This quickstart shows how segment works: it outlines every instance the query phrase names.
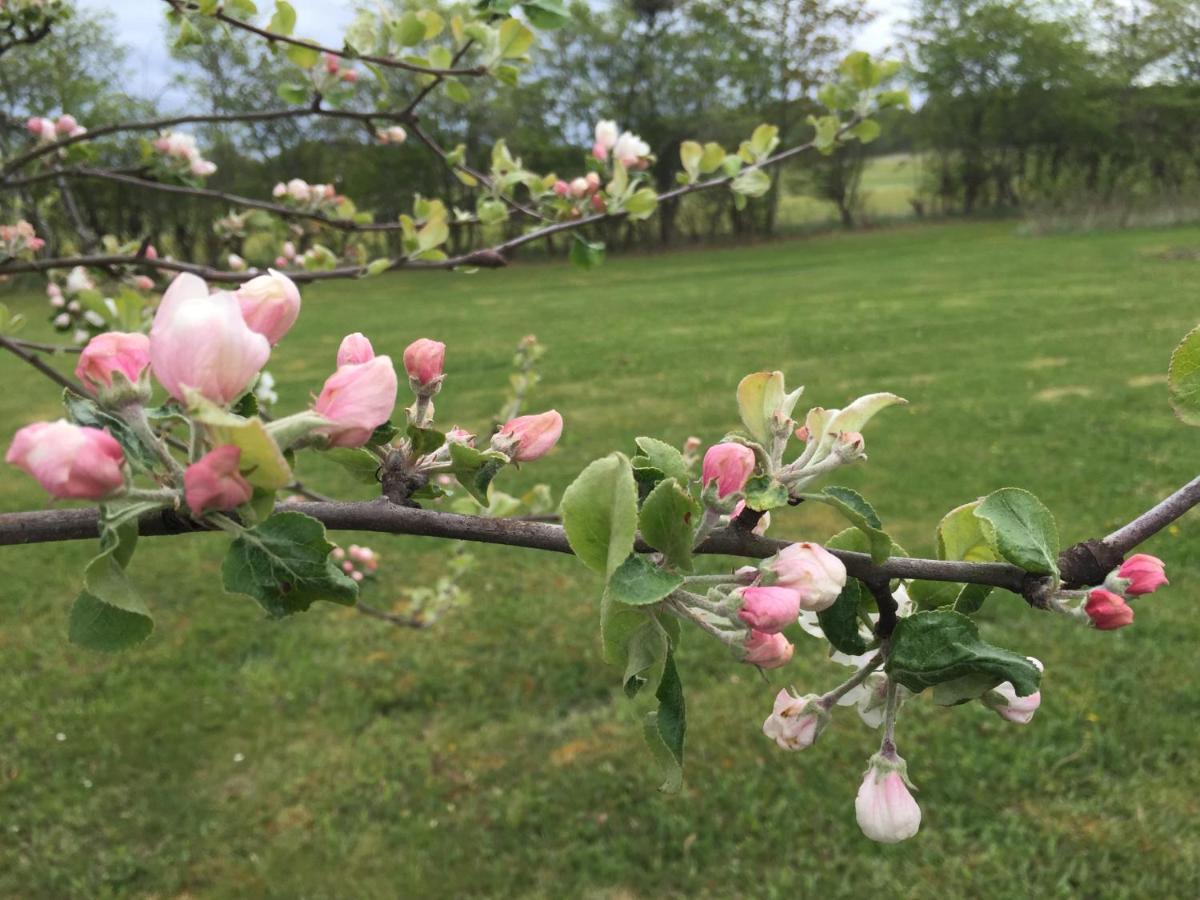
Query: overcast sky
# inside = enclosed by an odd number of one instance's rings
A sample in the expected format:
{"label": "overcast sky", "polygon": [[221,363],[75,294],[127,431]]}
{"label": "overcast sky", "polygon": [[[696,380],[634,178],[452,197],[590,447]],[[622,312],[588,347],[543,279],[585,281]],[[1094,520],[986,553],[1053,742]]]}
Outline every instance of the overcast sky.
{"label": "overcast sky", "polygon": [[[115,21],[119,38],[125,44],[138,51],[135,57],[137,64],[129,73],[128,92],[157,98],[161,95],[171,73],[171,61],[167,52],[164,27],[166,5],[159,0],[78,0],[78,6],[90,9],[107,11]],[[297,33],[320,39],[332,34],[340,34],[352,18],[354,4],[346,0],[290,0],[297,12]],[[865,31],[858,42],[858,48],[877,53],[892,42],[895,25],[905,14],[908,4],[907,0],[870,0],[878,18]],[[260,8],[269,9],[272,5],[269,0],[259,3]]]}

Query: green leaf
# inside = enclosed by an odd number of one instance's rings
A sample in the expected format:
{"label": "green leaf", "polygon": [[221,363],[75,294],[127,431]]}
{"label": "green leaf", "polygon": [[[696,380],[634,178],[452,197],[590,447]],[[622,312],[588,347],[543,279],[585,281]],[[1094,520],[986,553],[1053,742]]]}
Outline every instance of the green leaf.
{"label": "green leaf", "polygon": [[307,102],[310,90],[308,86],[291,82],[283,82],[278,85],[276,91],[279,97],[289,104],[302,104]]}
{"label": "green leaf", "polygon": [[1025,657],[987,643],[979,638],[976,623],[960,613],[944,610],[919,612],[899,620],[890,640],[889,656],[885,668],[897,681],[917,693],[929,687],[969,676],[988,676],[996,679],[995,683],[1008,681],[1013,684],[1018,696],[1027,696],[1038,689],[1041,672]]}
{"label": "green leaf", "polygon": [[700,172],[700,167],[704,154],[704,147],[696,141],[687,140],[681,143],[679,152],[681,163],[688,176],[688,182],[693,182],[698,179]]}
{"label": "green leaf", "polygon": [[137,519],[130,519],[117,528],[102,526],[101,551],[86,567],[84,580],[85,586],[72,607],[68,623],[68,639],[78,646],[105,652],[115,652],[140,644],[153,631],[154,623],[146,604],[124,573],[137,542]]}
{"label": "green leaf", "polygon": [[224,588],[227,592],[247,594],[255,598],[271,616],[280,617],[307,610],[313,602],[322,600],[343,605],[354,605],[358,596],[358,585],[328,558],[333,545],[327,541],[325,527],[320,521],[298,512],[287,511],[274,514],[261,524],[242,533],[231,545],[222,568]]}
{"label": "green leaf", "polygon": [[856,51],[849,54],[839,66],[839,70],[851,79],[852,83],[862,91],[878,85],[882,78],[882,70],[872,60],[868,53],[861,51]]}
{"label": "green leaf", "polygon": [[378,484],[379,478],[380,461],[373,453],[361,448],[336,447],[321,451],[319,458],[328,460],[344,468],[356,481],[366,484]]}
{"label": "green leaf", "polygon": [[789,499],[789,493],[787,487],[766,474],[749,479],[744,488],[746,505],[751,509],[760,512],[766,512],[770,510],[788,505]]}
{"label": "green leaf", "polygon": [[527,18],[534,27],[543,30],[552,30],[562,26],[569,20],[569,14],[565,6],[564,0],[526,0],[521,5]]}
{"label": "green leaf", "polygon": [[517,19],[507,19],[499,27],[499,52],[501,57],[507,59],[519,58],[524,56],[532,46],[534,42],[534,34],[530,29]]}
{"label": "green leaf", "polygon": [[483,451],[458,443],[450,443],[451,472],[461,485],[485,508],[489,506],[488,488],[496,476],[509,462],[508,458],[495,451]]}
{"label": "green leaf", "polygon": [[1168,373],[1168,389],[1171,406],[1178,418],[1187,425],[1200,425],[1200,325],[1185,336],[1172,353]]}
{"label": "green leaf", "polygon": [[727,154],[723,147],[719,144],[714,142],[704,144],[703,153],[698,167],[701,174],[710,174],[718,170],[722,165],[725,160]]}
{"label": "green leaf", "polygon": [[692,548],[696,525],[701,510],[699,505],[675,478],[666,478],[653,489],[643,502],[639,517],[639,529],[646,542],[661,553],[669,564],[682,571],[690,573],[693,569]]}
{"label": "green leaf", "polygon": [[934,685],[931,697],[935,703],[942,706],[952,706],[976,700],[1006,680],[986,671],[970,673],[954,679]]}
{"label": "green leaf", "polygon": [[426,37],[426,25],[415,12],[407,12],[392,24],[392,37],[399,45],[407,47],[416,45],[424,41]]}
{"label": "green leaf", "polygon": [[[983,523],[974,513],[981,501],[974,501],[953,509],[942,518],[937,528],[937,555],[939,559],[961,561],[995,561],[999,558],[988,542]],[[981,586],[956,583],[915,580],[909,584],[910,597],[920,608],[933,608],[950,604],[965,614],[977,612],[991,589],[978,590]]]}
{"label": "green leaf", "polygon": [[318,64],[320,60],[320,52],[315,46],[291,44],[286,48],[285,53],[289,60],[301,68],[309,69]]}
{"label": "green leaf", "polygon": [[280,35],[290,36],[295,26],[297,17],[295,10],[286,0],[277,0],[274,13],[267,26],[267,30]]}
{"label": "green leaf", "polygon": [[659,602],[683,584],[683,577],[655,566],[644,557],[634,552],[611,574],[606,587],[606,594],[609,599],[631,606],[644,606]]}
{"label": "green leaf", "polygon": [[858,139],[862,144],[872,143],[881,133],[881,127],[877,121],[870,119],[865,119],[849,130],[848,133]]}
{"label": "green leaf", "polygon": [[790,416],[795,404],[803,392],[802,387],[790,394],[786,393],[783,373],[778,371],[770,372],[763,371],[747,375],[739,382],[736,393],[740,418],[751,436],[764,445],[768,444],[772,438],[774,421],[777,414],[786,417]]}
{"label": "green leaf", "polygon": [[434,10],[430,9],[423,9],[416,12],[416,15],[425,26],[424,40],[432,40],[440,35],[445,27],[445,20],[443,16]]}
{"label": "green leaf", "polygon": [[444,433],[432,428],[419,428],[414,425],[410,424],[407,430],[407,435],[412,447],[412,451],[415,456],[422,456],[432,453],[442,447],[446,442]]}
{"label": "green leaf", "polygon": [[641,452],[632,461],[633,465],[654,468],[660,471],[666,477],[674,478],[683,486],[689,483],[691,476],[680,451],[676,448],[664,442],[650,437],[642,436],[635,439],[635,443]]}
{"label": "green leaf", "polygon": [[623,454],[615,453],[590,464],[564,492],[561,505],[564,529],[572,549],[588,567],[600,574],[607,580],[633,551],[638,516],[636,487],[629,460]]}
{"label": "green leaf", "polygon": [[590,270],[602,264],[605,257],[605,244],[601,242],[589,242],[576,232],[570,252],[570,261],[575,265],[585,270]]}
{"label": "green leaf", "polygon": [[386,256],[372,260],[366,267],[366,275],[374,277],[382,274],[388,270],[392,264],[392,260]]}
{"label": "green leaf", "polygon": [[852,524],[862,532],[869,542],[871,556],[874,562],[881,563],[891,555],[893,547],[892,539],[882,529],[880,520],[873,507],[859,494],[850,488],[838,486],[828,486],[822,493],[801,495],[804,499],[828,504],[837,510]]}
{"label": "green leaf", "polygon": [[624,208],[630,219],[637,221],[649,218],[654,212],[657,206],[658,200],[656,192],[650,188],[644,187],[638,189],[624,201]]}
{"label": "green leaf", "polygon": [[647,714],[644,724],[644,738],[662,769],[664,778],[659,790],[666,793],[677,793],[682,789],[683,771],[683,755],[686,730],[686,712],[683,689],[676,667],[673,653],[668,653],[664,668],[655,696],[659,703],[658,710]]}
{"label": "green leaf", "polygon": [[279,446],[271,436],[262,420],[257,418],[244,419],[222,409],[194,392],[187,392],[188,405],[194,419],[207,426],[214,446],[230,444],[240,447],[239,470],[252,486],[269,491],[279,490],[293,481],[291,470]]}
{"label": "green leaf", "polygon": [[1030,492],[1015,488],[1002,488],[987,496],[974,510],[974,515],[985,523],[985,532],[992,548],[999,556],[1031,573],[1043,575],[1058,575],[1059,538],[1055,521],[1048,509]]}
{"label": "green leaf", "polygon": [[622,682],[624,692],[628,698],[632,699],[648,684],[658,684],[670,647],[666,632],[653,616],[647,616],[644,620],[629,636],[624,649],[625,663]]}
{"label": "green leaf", "polygon": [[964,615],[971,615],[979,611],[994,589],[990,586],[978,584],[964,584],[954,601],[954,610]]}
{"label": "green leaf", "polygon": [[868,647],[859,630],[859,608],[862,597],[862,584],[856,579],[848,577],[845,587],[833,604],[817,614],[819,623],[830,644],[837,650],[850,655],[858,655],[867,651]]}
{"label": "green leaf", "polygon": [[761,197],[770,189],[771,181],[770,176],[760,168],[752,167],[743,170],[735,176],[730,186],[735,193],[744,197]]}

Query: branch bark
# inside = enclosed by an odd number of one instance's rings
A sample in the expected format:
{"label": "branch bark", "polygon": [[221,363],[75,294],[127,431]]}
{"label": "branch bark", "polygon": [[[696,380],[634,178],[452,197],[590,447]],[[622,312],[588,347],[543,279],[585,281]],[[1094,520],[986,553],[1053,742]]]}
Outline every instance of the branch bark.
{"label": "branch bark", "polygon": [[[563,526],[541,522],[468,516],[397,505],[383,498],[360,502],[306,502],[281,504],[277,509],[298,511],[316,518],[333,530],[349,530],[431,537],[513,546],[566,554],[572,554]],[[1005,562],[963,562],[897,556],[877,564],[866,554],[840,550],[830,550],[845,564],[848,574],[865,582],[880,601],[881,613],[888,604],[880,597],[883,591],[892,599],[886,583],[896,578],[980,584],[1004,589],[1023,596],[1034,606],[1045,589],[1045,580]],[[0,514],[0,546],[88,539],[98,537],[98,511],[94,509],[56,509]],[[1111,552],[1124,553],[1200,503],[1200,477],[1101,541],[1083,543],[1065,551],[1059,559],[1064,584],[1092,577],[1072,555],[1077,547],[1100,542]],[[770,557],[790,542],[758,536],[734,525],[712,533],[695,551],[700,554],[758,558]],[[144,515],[139,521],[139,532],[145,536],[164,536],[211,530],[211,526],[166,510]],[[639,537],[636,546],[638,552],[653,551]],[[1084,583],[1096,584],[1103,580],[1102,576]]]}

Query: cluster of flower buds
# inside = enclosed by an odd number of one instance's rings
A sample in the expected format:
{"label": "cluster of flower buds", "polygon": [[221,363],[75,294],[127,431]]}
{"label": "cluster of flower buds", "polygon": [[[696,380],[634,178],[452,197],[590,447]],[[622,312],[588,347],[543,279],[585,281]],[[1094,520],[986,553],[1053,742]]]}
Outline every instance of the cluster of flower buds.
{"label": "cluster of flower buds", "polygon": [[407,139],[407,133],[405,129],[399,125],[396,125],[376,131],[376,139],[382,144],[403,144]]}
{"label": "cluster of flower buds", "polygon": [[27,130],[42,144],[48,144],[67,137],[77,137],[87,133],[87,129],[79,125],[74,116],[64,113],[55,120],[44,117],[32,117],[27,120],[26,125]]}
{"label": "cluster of flower buds", "polygon": [[0,225],[0,258],[19,258],[31,255],[41,250],[45,245],[45,240],[37,236],[33,227],[28,221],[20,220],[16,224]]}
{"label": "cluster of flower buds", "polygon": [[606,210],[607,206],[604,196],[600,191],[601,185],[600,176],[594,172],[590,172],[586,175],[575,178],[569,182],[561,179],[555,182],[552,189],[555,195],[569,201],[574,201],[571,210],[576,216],[581,214],[581,204],[587,202],[595,212],[602,213]]}
{"label": "cluster of flower buds", "polygon": [[1100,630],[1116,630],[1133,624],[1134,610],[1131,604],[1138,597],[1155,592],[1158,588],[1168,584],[1163,560],[1147,554],[1134,554],[1109,573],[1102,585],[1079,591],[1061,590],[1051,599],[1051,609],[1085,622]]}
{"label": "cluster of flower buds", "polygon": [[78,266],[70,270],[62,285],[51,280],[47,285],[46,292],[51,311],[52,325],[59,332],[73,332],[72,338],[76,344],[85,343],[95,333],[107,328],[108,320],[93,303],[85,307],[83,300],[88,295],[96,296],[106,313],[115,318],[117,314],[117,306],[112,298],[98,297],[96,283],[86,268]]}
{"label": "cluster of flower buds", "polygon": [[177,174],[188,174],[199,177],[208,177],[217,171],[216,165],[201,156],[194,136],[186,133],[169,131],[164,131],[152,143],[154,150],[158,152],[164,163]]}
{"label": "cluster of flower buds", "polygon": [[323,207],[335,207],[341,204],[345,198],[337,193],[336,188],[330,184],[310,184],[299,178],[294,178],[285,183],[277,183],[272,190],[273,197],[284,202],[301,208],[317,210]]}
{"label": "cluster of flower buds", "polygon": [[314,72],[314,81],[316,82],[319,90],[322,86],[321,82],[327,82],[332,81],[352,85],[358,81],[359,74],[356,69],[343,65],[343,60],[333,53],[323,53],[320,73]]}
{"label": "cluster of flower buds", "polygon": [[595,159],[601,163],[618,162],[628,171],[647,169],[653,160],[649,145],[638,136],[628,131],[620,132],[616,122],[611,120],[600,120],[595,127],[592,152]]}
{"label": "cluster of flower buds", "polygon": [[295,244],[290,240],[284,242],[275,260],[275,266],[278,268],[284,268],[295,264],[298,256]]}
{"label": "cluster of flower buds", "polygon": [[380,558],[379,554],[368,547],[352,544],[348,548],[336,547],[331,551],[331,557],[350,578],[359,583],[377,574]]}

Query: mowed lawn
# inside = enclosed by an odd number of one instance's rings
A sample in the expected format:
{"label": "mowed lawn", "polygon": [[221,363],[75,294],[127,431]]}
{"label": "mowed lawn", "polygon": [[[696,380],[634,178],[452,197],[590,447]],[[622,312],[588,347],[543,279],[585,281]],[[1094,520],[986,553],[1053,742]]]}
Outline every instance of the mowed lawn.
{"label": "mowed lawn", "polygon": [[[159,626],[143,648],[111,658],[66,643],[65,618],[92,547],[87,543],[0,549],[0,895],[15,897],[959,897],[1182,897],[1200,894],[1199,663],[1200,514],[1146,546],[1167,560],[1172,588],[1138,602],[1136,626],[1113,634],[1090,631],[998,595],[982,615],[987,638],[1044,660],[1043,705],[1031,726],[1018,728],[975,705],[947,710],[918,699],[903,710],[898,736],[925,815],[920,835],[897,848],[869,843],[854,824],[853,796],[878,738],[844,710],[814,749],[787,755],[759,733],[779,686],[825,691],[845,674],[799,631],[795,661],[766,681],[693,631],[680,658],[689,711],[687,784],[681,796],[664,797],[642,743],[639,716],[598,653],[597,580],[572,559],[507,548],[476,548],[469,603],[427,631],[404,631],[327,604],[284,622],[267,621],[252,601],[220,592],[220,536],[143,540],[132,570],[151,598]],[[1064,543],[1102,534],[1197,474],[1200,434],[1172,419],[1163,380],[1171,348],[1200,318],[1200,262],[1169,251],[1200,246],[1200,228],[1023,239],[1011,223],[911,228],[724,250],[615,260],[591,274],[547,263],[476,275],[420,274],[306,289],[304,315],[271,362],[287,410],[320,388],[343,332],[361,329],[393,356],[420,335],[448,341],[448,381],[437,402],[439,421],[480,428],[500,403],[517,339],[533,331],[549,348],[530,409],[559,408],[567,422],[559,450],[497,483],[511,493],[544,480],[558,493],[587,462],[646,433],[677,443],[692,433],[712,442],[736,423],[733,387],[750,370],[782,368],[811,405],[838,406],[867,391],[895,390],[912,404],[883,413],[866,430],[870,461],[837,479],[867,494],[896,538],[914,553],[931,553],[934,524],[947,509],[1006,484],[1033,489],[1057,515]],[[383,577],[363,598],[380,606],[437,577],[444,547],[430,540],[339,534],[340,542],[367,541],[384,555]],[[2,431],[57,413],[55,389],[13,359],[3,360]],[[823,511],[798,508],[776,521],[775,535],[821,539],[842,526]],[[315,486],[347,497],[370,494],[321,461],[303,461],[300,474]],[[43,506],[33,482],[11,469],[0,480],[0,509]],[[45,335],[42,300],[12,300],[37,322],[29,336]]]}

